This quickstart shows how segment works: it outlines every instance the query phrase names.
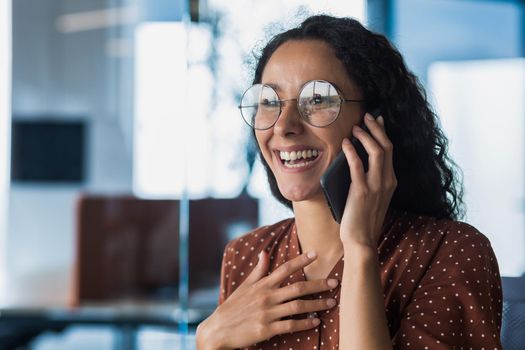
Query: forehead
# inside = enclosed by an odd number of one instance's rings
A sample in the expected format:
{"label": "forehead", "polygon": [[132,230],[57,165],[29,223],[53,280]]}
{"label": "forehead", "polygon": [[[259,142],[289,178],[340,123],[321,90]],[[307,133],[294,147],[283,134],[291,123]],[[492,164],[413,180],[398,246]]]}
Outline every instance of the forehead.
{"label": "forehead", "polygon": [[343,64],[335,55],[332,48],[326,43],[320,40],[291,40],[281,45],[272,55],[268,61],[263,71],[261,82],[265,84],[272,85],[279,92],[294,94],[308,81],[315,80],[325,80],[333,83],[346,93],[355,93],[358,89],[348,76],[345,68]]}

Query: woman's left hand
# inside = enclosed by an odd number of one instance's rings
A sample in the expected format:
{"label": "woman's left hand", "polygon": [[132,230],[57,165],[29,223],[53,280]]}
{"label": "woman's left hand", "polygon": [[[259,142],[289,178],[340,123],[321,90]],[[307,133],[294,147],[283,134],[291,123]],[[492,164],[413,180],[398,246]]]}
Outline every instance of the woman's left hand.
{"label": "woman's left hand", "polygon": [[393,167],[393,146],[385,131],[384,120],[381,116],[375,119],[368,112],[364,118],[366,127],[370,130],[370,134],[356,125],[353,128],[352,133],[363,145],[368,155],[369,168],[367,173],[364,172],[363,164],[354,147],[348,139],[344,139],[342,147],[348,162],[352,179],[340,228],[340,237],[344,245],[359,245],[377,249],[378,242],[386,213],[388,209],[392,196],[397,186],[397,181]]}

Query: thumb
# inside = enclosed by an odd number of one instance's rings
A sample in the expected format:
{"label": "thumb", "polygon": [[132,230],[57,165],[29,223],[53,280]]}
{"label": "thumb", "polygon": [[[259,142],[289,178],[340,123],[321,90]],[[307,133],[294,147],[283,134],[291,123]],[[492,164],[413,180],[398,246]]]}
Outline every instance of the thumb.
{"label": "thumb", "polygon": [[250,283],[254,283],[256,282],[267,275],[269,267],[269,256],[264,250],[259,253],[258,258],[258,263],[249,275],[247,279],[246,278],[246,282]]}

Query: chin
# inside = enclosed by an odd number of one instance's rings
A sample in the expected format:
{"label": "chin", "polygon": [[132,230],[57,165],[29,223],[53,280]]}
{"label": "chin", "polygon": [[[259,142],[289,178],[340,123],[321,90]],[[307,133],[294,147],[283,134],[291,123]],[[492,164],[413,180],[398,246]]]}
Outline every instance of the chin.
{"label": "chin", "polygon": [[295,186],[291,187],[283,188],[279,185],[279,189],[284,198],[290,201],[294,202],[298,202],[307,200],[312,199],[318,196],[319,192],[321,190],[320,185],[314,187],[306,188],[302,186]]}

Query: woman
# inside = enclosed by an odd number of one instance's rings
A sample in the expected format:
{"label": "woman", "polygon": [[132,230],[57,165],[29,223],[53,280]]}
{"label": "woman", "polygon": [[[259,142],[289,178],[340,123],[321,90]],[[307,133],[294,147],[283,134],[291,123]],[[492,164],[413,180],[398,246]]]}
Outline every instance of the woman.
{"label": "woman", "polygon": [[[461,215],[461,191],[446,152],[446,140],[415,76],[408,71],[401,56],[383,36],[370,32],[355,20],[314,15],[299,26],[275,36],[263,50],[255,71],[254,84],[245,94],[240,108],[246,122],[252,127],[273,194],[283,203],[293,209],[294,218],[257,229],[229,243],[225,249],[221,275],[221,294],[217,310],[197,328],[197,345],[199,349],[247,348],[252,349],[500,349],[501,293],[498,265],[487,238],[470,225],[455,220]],[[352,179],[343,216],[340,225],[333,219],[319,183],[322,175],[341,150],[346,155]],[[367,172],[349,139],[353,136],[360,141],[368,154],[369,167]],[[383,115],[376,119],[367,112],[377,108]],[[363,122],[370,132],[358,127]]]}

